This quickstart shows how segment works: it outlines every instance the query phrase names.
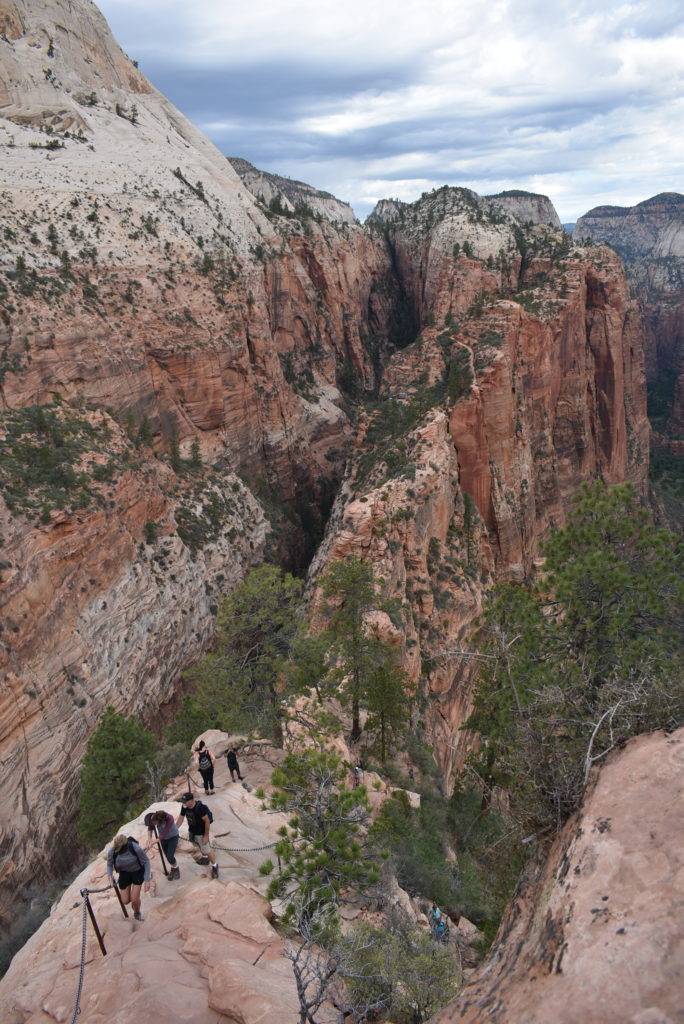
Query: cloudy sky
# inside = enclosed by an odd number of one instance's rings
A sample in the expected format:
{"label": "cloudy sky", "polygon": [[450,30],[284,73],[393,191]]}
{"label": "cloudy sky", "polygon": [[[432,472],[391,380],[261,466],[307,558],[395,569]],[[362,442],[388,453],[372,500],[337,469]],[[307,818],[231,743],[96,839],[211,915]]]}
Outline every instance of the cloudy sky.
{"label": "cloudy sky", "polygon": [[550,195],[563,221],[572,221],[597,204],[631,205],[662,191],[684,191],[684,6],[681,0],[622,2],[612,0],[368,0],[200,0],[98,0],[118,41],[156,86],[226,154],[244,157],[260,168],[303,180],[349,201],[362,219],[379,198],[396,197],[409,201],[443,183],[470,187],[483,195],[515,187]]}

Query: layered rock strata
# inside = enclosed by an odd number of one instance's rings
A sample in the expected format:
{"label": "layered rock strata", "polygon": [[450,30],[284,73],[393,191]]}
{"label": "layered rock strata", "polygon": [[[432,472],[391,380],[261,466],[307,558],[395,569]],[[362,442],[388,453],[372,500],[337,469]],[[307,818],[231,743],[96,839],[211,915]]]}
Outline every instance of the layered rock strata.
{"label": "layered rock strata", "polygon": [[[578,220],[573,233],[575,239],[609,243],[620,254],[633,289],[642,304],[646,326],[646,348],[648,377],[655,382],[658,378],[668,391],[671,405],[670,423],[666,425],[670,434],[684,435],[684,409],[681,398],[683,384],[681,378],[684,371],[684,196],[678,193],[662,193],[630,208],[606,206],[594,208]],[[673,394],[667,384],[668,375],[679,379]]]}
{"label": "layered rock strata", "polygon": [[495,579],[526,580],[534,576],[542,539],[552,526],[561,526],[571,499],[583,480],[599,477],[609,483],[631,479],[640,495],[645,495],[648,449],[640,318],[612,251],[572,247],[567,237],[540,225],[521,236],[515,222],[501,220],[460,190],[441,190],[399,213],[391,208],[387,240],[403,278],[413,315],[422,326],[419,338],[389,359],[383,378],[383,403],[363,426],[351,472],[339,496],[328,534],[314,565],[315,570],[352,552],[372,562],[379,588],[402,603],[407,667],[429,694],[425,721],[446,777],[464,756],[465,740],[457,733],[468,713],[470,661],[463,649],[463,639],[480,610],[484,593]]}
{"label": "layered rock strata", "polygon": [[[0,185],[3,249],[0,259],[0,429],[2,433],[3,613],[0,757],[7,768],[2,804],[2,914],[28,878],[40,881],[65,863],[75,813],[78,767],[88,737],[107,703],[152,722],[177,690],[180,670],[208,644],[217,597],[269,550],[301,570],[312,553],[346,469],[350,443],[358,446],[318,564],[354,549],[371,558],[405,607],[406,661],[415,680],[422,674],[431,698],[427,718],[446,774],[461,753],[453,735],[468,708],[467,669],[456,649],[481,603],[482,591],[495,577],[522,578],[533,570],[540,537],[551,523],[562,522],[570,495],[584,478],[633,479],[641,492],[647,463],[640,328],[615,257],[605,250],[569,247],[540,197],[480,197],[465,189],[442,189],[413,204],[384,204],[366,230],[351,220],[341,203],[298,183],[290,196],[279,178],[238,164],[241,174],[152,87],[121,51],[92,3],[17,0],[0,8]],[[17,483],[17,455],[47,466],[45,409],[84,440],[88,416],[102,416],[98,452],[83,447],[58,487],[48,471],[26,490]],[[349,401],[377,397],[381,408],[361,414],[362,429],[354,443]],[[65,825],[63,845],[49,842],[57,819]],[[18,807],[27,838],[15,827]]]}

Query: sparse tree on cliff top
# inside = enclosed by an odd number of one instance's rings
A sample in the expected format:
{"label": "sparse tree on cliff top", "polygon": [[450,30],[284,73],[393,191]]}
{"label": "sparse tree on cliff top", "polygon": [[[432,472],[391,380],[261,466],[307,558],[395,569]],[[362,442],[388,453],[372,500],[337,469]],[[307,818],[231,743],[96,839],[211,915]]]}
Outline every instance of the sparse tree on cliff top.
{"label": "sparse tree on cliff top", "polygon": [[302,582],[273,565],[265,564],[250,571],[242,582],[221,601],[217,618],[215,652],[204,657],[187,675],[195,684],[194,692],[185,698],[169,732],[171,738],[191,741],[200,732],[211,727],[226,730],[257,730],[263,735],[270,733],[279,745],[282,741],[282,721],[289,685],[284,669],[300,624],[299,610]]}
{"label": "sparse tree on cliff top", "polygon": [[127,815],[145,797],[145,780],[146,762],[153,756],[156,746],[154,737],[133,716],[127,717],[118,713],[110,706],[106,710],[89,741],[82,763],[79,811],[79,834],[83,842],[90,846],[100,846],[125,820]]}
{"label": "sparse tree on cliff top", "polygon": [[[293,814],[287,827],[281,828],[281,838],[275,849],[280,866],[268,889],[268,899],[282,898],[286,904],[284,919],[300,931],[317,920],[323,930],[335,920],[335,910],[344,892],[363,890],[378,881],[379,867],[369,858],[360,830],[368,821],[369,808],[365,787],[348,790],[345,784],[348,774],[337,755],[328,751],[306,750],[299,754],[289,753],[271,777],[276,790],[271,798],[271,807]],[[275,868],[268,860],[262,867],[261,874],[270,874]]]}
{"label": "sparse tree on cliff top", "polygon": [[378,663],[379,643],[376,636],[370,632],[365,621],[365,615],[377,606],[371,566],[356,556],[351,556],[344,560],[333,562],[323,578],[323,595],[329,601],[328,608],[330,623],[327,631],[334,656],[338,659],[341,672],[347,679],[343,692],[349,699],[352,711],[352,741],[358,739],[361,733],[360,722],[360,708],[362,696],[369,676]]}
{"label": "sparse tree on cliff top", "polygon": [[532,828],[559,826],[579,803],[591,766],[632,735],[655,728],[675,728],[684,721],[684,669],[682,651],[684,577],[681,542],[675,537],[653,527],[627,484],[608,490],[597,483],[583,487],[566,524],[545,546],[546,576],[533,592],[509,585],[497,588],[483,622],[484,666],[476,691],[474,711],[466,725],[480,733],[484,741],[475,763],[485,783],[485,796],[494,784],[507,787],[514,807]]}

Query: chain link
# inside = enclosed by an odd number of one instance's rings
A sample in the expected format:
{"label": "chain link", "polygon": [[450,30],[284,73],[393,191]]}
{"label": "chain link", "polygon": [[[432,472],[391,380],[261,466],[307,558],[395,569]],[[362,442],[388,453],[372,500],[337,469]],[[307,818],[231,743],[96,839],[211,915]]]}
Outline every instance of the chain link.
{"label": "chain link", "polygon": [[217,849],[226,852],[257,852],[273,848],[277,845],[277,842],[255,848],[229,848],[212,841],[210,844],[213,849]]}
{"label": "chain link", "polygon": [[86,955],[87,933],[87,890],[82,890],[81,893],[83,897],[82,912],[82,943],[80,963],[79,981],[78,986],[75,1005],[72,1017],[71,1024],[75,1024],[76,1019],[80,1012],[80,1002],[83,985]]}

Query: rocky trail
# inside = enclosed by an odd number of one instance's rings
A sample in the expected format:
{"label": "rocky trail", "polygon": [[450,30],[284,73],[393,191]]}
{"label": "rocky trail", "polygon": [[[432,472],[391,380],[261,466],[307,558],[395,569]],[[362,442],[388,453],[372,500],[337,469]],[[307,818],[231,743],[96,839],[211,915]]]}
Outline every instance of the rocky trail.
{"label": "rocky trail", "polygon": [[[152,876],[150,891],[142,896],[143,922],[124,918],[114,891],[96,892],[107,885],[106,848],[70,885],[46,922],[19,953],[0,985],[0,1019],[7,1024],[31,1024],[77,1020],[82,1024],[127,1024],[131,1021],[206,1024],[238,1020],[272,1024],[295,1018],[297,1003],[290,963],[282,957],[283,943],[272,924],[270,906],[262,896],[267,882],[257,874],[285,816],[265,811],[252,789],[268,782],[273,765],[257,752],[241,759],[245,783],[232,783],[224,758],[216,758],[216,794],[205,799],[213,811],[212,839],[217,851],[219,879],[210,879],[210,867],[196,864],[190,842],[181,838],[176,856],[182,876],[174,882],[165,876],[156,847],[151,848]],[[90,900],[107,952],[103,957],[90,921],[85,916],[82,890],[93,890]],[[144,813],[120,829],[147,845]],[[85,947],[80,1013],[75,1016],[85,924]],[[146,810],[162,808],[177,816],[181,804],[172,800],[153,804]]]}

